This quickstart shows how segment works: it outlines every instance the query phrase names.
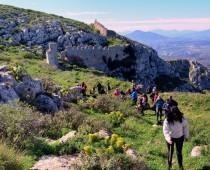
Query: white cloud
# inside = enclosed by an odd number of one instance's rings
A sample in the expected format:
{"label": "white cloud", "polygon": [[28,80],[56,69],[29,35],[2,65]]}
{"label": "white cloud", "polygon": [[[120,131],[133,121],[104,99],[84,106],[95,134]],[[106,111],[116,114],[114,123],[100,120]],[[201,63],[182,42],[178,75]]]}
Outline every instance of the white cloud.
{"label": "white cloud", "polygon": [[89,15],[104,15],[111,14],[111,12],[105,12],[91,11],[87,11],[85,12],[68,12],[67,11],[66,16],[74,16]]}

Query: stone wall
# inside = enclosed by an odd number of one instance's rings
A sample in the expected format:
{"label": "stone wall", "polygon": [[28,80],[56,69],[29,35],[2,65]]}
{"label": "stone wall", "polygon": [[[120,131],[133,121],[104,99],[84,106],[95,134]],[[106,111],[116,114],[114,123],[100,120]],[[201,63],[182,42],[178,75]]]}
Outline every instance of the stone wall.
{"label": "stone wall", "polygon": [[46,57],[47,63],[50,65],[54,65],[52,66],[58,67],[58,58],[57,47],[57,43],[49,43],[49,48],[46,52]]}
{"label": "stone wall", "polygon": [[65,53],[69,60],[69,61],[74,62],[73,60],[77,58],[84,63],[80,63],[92,69],[94,69],[104,71],[108,71],[107,63],[111,60],[121,60],[126,57],[127,57],[126,53],[123,52],[125,48],[125,46],[115,46],[107,48],[108,47],[94,46],[86,46],[84,47],[66,47]]}

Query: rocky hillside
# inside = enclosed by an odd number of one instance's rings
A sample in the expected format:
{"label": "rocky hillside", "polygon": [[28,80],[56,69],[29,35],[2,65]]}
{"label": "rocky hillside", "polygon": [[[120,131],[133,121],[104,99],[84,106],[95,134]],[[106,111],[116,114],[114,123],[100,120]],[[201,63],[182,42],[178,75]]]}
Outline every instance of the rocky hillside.
{"label": "rocky hillside", "polygon": [[[81,44],[80,38],[85,35],[89,33],[93,33],[95,31],[91,27],[81,22],[53,15],[51,15],[40,12],[18,8],[2,5],[0,5],[1,14],[0,19],[0,36],[1,36],[0,40],[1,44],[6,45],[18,45],[22,44],[30,47],[30,46],[39,45],[39,48],[45,48],[49,41],[54,41],[58,42],[59,50],[63,49],[68,45],[74,45],[76,46]],[[98,44],[103,46],[107,44],[106,38],[95,34],[91,41],[86,40],[85,44],[92,45]]]}
{"label": "rocky hillside", "polygon": [[[185,91],[189,89],[194,89],[193,85],[189,85],[187,81],[182,81],[179,72],[175,72],[175,68],[169,63],[159,58],[157,52],[151,48],[141,44],[136,43],[118,35],[114,37],[107,37],[100,35],[93,25],[87,25],[81,22],[76,21],[57,16],[35,11],[23,9],[2,5],[0,5],[0,9],[3,13],[0,17],[0,49],[4,49],[5,46],[20,46],[22,50],[29,50],[33,48],[40,53],[45,54],[49,42],[56,42],[58,45],[58,52],[65,50],[67,57],[72,63],[77,64],[78,60],[83,62],[83,66],[96,69],[103,71],[109,75],[117,77],[121,79],[130,81],[133,79],[138,83],[142,83],[145,87],[149,85],[158,85],[160,89],[167,86],[160,79],[171,78],[166,81],[169,85],[175,82],[180,82],[170,87],[170,91],[176,88],[188,86],[187,89],[180,88]],[[74,53],[68,52],[68,48],[75,48],[80,50],[92,48],[91,53],[84,52],[80,53],[78,51]],[[112,48],[118,50],[109,50],[111,44],[124,44],[121,48]],[[200,86],[200,83],[195,83],[200,87],[196,88],[201,90],[210,89],[209,84]],[[206,84],[206,80],[202,79],[202,84]],[[90,58],[89,55],[87,61],[87,54],[92,54]],[[99,49],[103,49],[104,51],[102,54]],[[207,69],[206,70],[207,78],[209,74]],[[71,59],[76,57],[76,61]]]}
{"label": "rocky hillside", "polygon": [[[46,92],[43,88],[42,82],[40,80],[36,79],[35,80],[31,78],[23,68],[17,67],[13,67],[9,68],[8,66],[4,65],[5,66],[0,66],[0,104],[5,104],[11,102],[15,103],[17,99],[18,100],[25,101],[30,104],[35,106],[41,111],[50,113],[54,113],[61,109],[63,105],[63,101],[58,97],[60,96],[50,94]],[[16,74],[18,70],[21,81],[17,81],[17,77]],[[22,72],[22,74],[19,73]]]}

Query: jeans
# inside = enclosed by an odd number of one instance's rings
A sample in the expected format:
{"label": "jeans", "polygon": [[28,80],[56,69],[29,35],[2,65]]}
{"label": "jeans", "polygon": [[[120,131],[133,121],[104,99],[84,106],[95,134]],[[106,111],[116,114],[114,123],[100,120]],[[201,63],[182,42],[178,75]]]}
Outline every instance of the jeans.
{"label": "jeans", "polygon": [[167,142],[168,154],[168,166],[172,166],[172,160],[174,149],[174,142],[176,145],[176,151],[179,167],[180,167],[184,166],[182,164],[183,157],[182,156],[182,149],[184,140],[184,136],[183,136],[179,138],[172,138],[173,144],[170,145],[167,141],[166,144]]}

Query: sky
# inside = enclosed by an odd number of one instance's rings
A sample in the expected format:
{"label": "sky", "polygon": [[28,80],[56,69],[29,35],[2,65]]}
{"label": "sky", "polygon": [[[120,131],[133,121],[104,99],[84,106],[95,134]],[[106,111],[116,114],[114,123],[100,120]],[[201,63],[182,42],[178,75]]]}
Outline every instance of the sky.
{"label": "sky", "polygon": [[104,25],[104,26],[117,32],[133,31],[135,30],[150,31],[159,29],[166,30],[203,30],[210,29],[210,0],[0,0],[0,4],[12,5],[13,6],[40,11],[66,17],[84,22],[88,24],[93,23],[95,19]]}

